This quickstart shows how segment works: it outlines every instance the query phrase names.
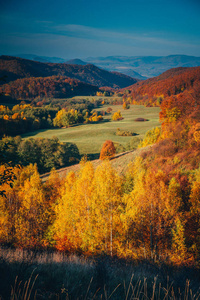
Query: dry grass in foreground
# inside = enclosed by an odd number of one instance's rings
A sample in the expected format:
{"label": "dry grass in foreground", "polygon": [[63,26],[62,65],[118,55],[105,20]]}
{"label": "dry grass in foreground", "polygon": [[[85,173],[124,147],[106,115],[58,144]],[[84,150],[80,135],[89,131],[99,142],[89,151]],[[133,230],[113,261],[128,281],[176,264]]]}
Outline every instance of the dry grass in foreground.
{"label": "dry grass in foreground", "polygon": [[200,297],[200,274],[199,270],[193,268],[183,267],[176,268],[168,265],[160,265],[147,261],[136,263],[105,256],[89,258],[73,255],[68,256],[57,252],[37,252],[21,250],[7,249],[0,248],[0,300],[22,300],[41,299],[70,300],[74,299],[79,300],[105,299],[122,300],[140,299],[163,300],[179,299],[188,300],[198,300]]}

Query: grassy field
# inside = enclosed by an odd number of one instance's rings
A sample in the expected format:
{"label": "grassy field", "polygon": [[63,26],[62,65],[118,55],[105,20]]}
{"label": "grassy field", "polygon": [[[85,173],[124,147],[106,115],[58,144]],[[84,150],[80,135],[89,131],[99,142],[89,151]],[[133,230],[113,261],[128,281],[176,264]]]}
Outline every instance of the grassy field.
{"label": "grassy field", "polygon": [[[54,136],[58,137],[60,141],[65,142],[71,142],[75,143],[78,147],[81,154],[93,154],[100,153],[101,148],[103,143],[107,140],[111,140],[114,142],[122,144],[124,146],[132,139],[143,138],[145,133],[150,129],[160,125],[159,120],[159,114],[160,108],[156,107],[146,107],[139,105],[131,105],[131,108],[128,110],[123,110],[122,105],[118,105],[114,106],[105,105],[98,109],[99,111],[104,110],[106,111],[108,107],[112,107],[112,112],[104,117],[104,121],[96,124],[84,124],[67,128],[56,129],[46,130],[41,130],[22,135],[22,138],[28,138],[32,137],[36,138],[40,137],[47,138],[51,138]],[[137,134],[137,136],[131,137],[126,137],[114,135],[118,127],[122,130],[127,130],[132,131]],[[124,119],[120,121],[111,121],[112,114],[119,110],[120,110]],[[145,122],[138,122],[134,121],[138,116],[149,120]]]}

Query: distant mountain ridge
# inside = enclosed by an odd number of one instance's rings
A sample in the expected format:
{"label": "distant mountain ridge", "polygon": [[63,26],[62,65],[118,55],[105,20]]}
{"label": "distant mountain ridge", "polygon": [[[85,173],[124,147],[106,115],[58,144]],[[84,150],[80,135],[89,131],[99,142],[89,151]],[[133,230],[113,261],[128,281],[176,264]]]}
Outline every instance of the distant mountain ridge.
{"label": "distant mountain ridge", "polygon": [[31,54],[19,54],[15,56],[22,58],[40,62],[55,63],[60,63],[75,64],[80,65],[93,64],[108,71],[113,72],[118,72],[140,80],[145,80],[145,79],[157,76],[168,70],[168,69],[180,67],[193,67],[200,66],[200,57],[184,55],[155,56],[119,56],[97,57],[89,57],[82,60],[78,58],[68,60],[63,58],[55,57],[42,56]]}
{"label": "distant mountain ridge", "polygon": [[62,63],[44,63],[40,62],[16,57],[8,56],[0,56],[0,72],[1,84],[4,84],[14,80],[22,78],[37,77],[62,76],[66,76],[70,78],[79,80],[86,83],[100,87],[107,86],[113,88],[122,88],[133,84],[138,81],[126,75],[119,73],[113,73],[99,68],[91,64],[83,65],[74,65]]}
{"label": "distant mountain ridge", "polygon": [[67,64],[71,64],[74,65],[72,64],[81,65],[87,65],[88,63],[83,61],[80,59],[72,59],[65,62]]}
{"label": "distant mountain ridge", "polygon": [[[200,66],[200,57],[189,56],[185,55],[170,55],[168,56],[132,56],[128,57],[124,56],[119,56],[97,57],[91,57],[84,59],[86,62],[94,64],[99,67],[103,68],[110,71],[116,71],[121,72],[130,76],[132,76],[131,72],[136,72],[143,76],[148,78],[157,76],[171,68],[184,67],[193,67]],[[142,79],[136,76],[135,76],[135,78]]]}
{"label": "distant mountain ridge", "polygon": [[57,57],[40,56],[32,54],[19,54],[14,56],[17,57],[31,60],[41,62],[58,63],[64,63],[65,61],[65,59]]}

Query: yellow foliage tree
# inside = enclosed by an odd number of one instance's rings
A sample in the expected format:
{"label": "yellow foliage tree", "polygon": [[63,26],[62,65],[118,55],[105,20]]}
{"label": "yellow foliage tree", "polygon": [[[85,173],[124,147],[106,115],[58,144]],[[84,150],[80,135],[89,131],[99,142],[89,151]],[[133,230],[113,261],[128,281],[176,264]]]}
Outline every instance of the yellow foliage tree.
{"label": "yellow foliage tree", "polygon": [[148,131],[147,132],[145,135],[144,139],[142,141],[139,145],[139,147],[144,147],[148,145],[151,145],[155,143],[160,140],[161,134],[161,129],[160,127],[156,127]]}
{"label": "yellow foliage tree", "polygon": [[117,121],[123,119],[122,115],[121,114],[120,110],[119,110],[113,114],[112,119],[113,121]]}
{"label": "yellow foliage tree", "polygon": [[15,233],[16,243],[18,246],[29,247],[34,247],[40,244],[41,246],[44,236],[44,234],[47,228],[49,215],[48,210],[48,206],[46,202],[44,191],[40,177],[36,169],[33,174],[29,178],[25,180],[24,184],[19,188],[18,195],[20,202],[20,207],[19,212],[17,218],[15,222],[15,226],[16,235]]}
{"label": "yellow foliage tree", "polygon": [[117,252],[117,247],[119,238],[119,234],[121,226],[120,213],[121,207],[121,203],[120,199],[121,195],[121,179],[112,168],[110,162],[106,161],[96,169],[93,184],[93,192],[92,197],[94,225],[93,235],[94,247],[97,251],[99,250],[108,254],[112,255]]}
{"label": "yellow foliage tree", "polygon": [[69,173],[66,178],[64,187],[61,192],[61,196],[59,200],[55,209],[56,217],[55,222],[53,226],[53,233],[55,238],[57,242],[57,248],[61,250],[74,250],[78,251],[80,250],[85,251],[92,250],[92,244],[91,239],[92,232],[91,209],[91,203],[92,183],[94,172],[92,164],[88,162],[81,166],[82,167],[77,177],[74,173]]}
{"label": "yellow foliage tree", "polygon": [[11,118],[7,115],[4,115],[3,118],[5,120],[9,120]]}
{"label": "yellow foliage tree", "polygon": [[[191,218],[193,222],[194,231],[191,232],[191,233],[195,238],[193,241],[193,247],[195,250],[196,257],[199,259],[200,257],[200,217],[199,219],[200,213],[200,168],[196,169],[190,178],[191,185],[190,202],[190,212]],[[195,229],[196,227],[196,231]]]}
{"label": "yellow foliage tree", "polygon": [[174,223],[174,228],[172,228],[172,246],[173,254],[171,258],[174,262],[179,263],[183,263],[184,260],[186,256],[185,235],[184,237],[184,227],[181,221],[177,216]]}

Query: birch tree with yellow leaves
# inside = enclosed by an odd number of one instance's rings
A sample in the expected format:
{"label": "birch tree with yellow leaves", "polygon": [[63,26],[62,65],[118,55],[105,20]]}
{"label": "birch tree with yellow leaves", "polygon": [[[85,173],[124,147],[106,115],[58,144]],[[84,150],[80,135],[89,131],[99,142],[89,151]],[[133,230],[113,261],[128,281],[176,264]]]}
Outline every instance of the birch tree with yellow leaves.
{"label": "birch tree with yellow leaves", "polygon": [[45,197],[44,191],[41,180],[36,168],[35,168],[32,175],[29,178],[25,179],[24,183],[19,185],[18,191],[18,195],[20,203],[20,206],[17,218],[15,224],[15,232],[16,245],[23,247],[34,247],[43,244],[44,232],[46,231],[49,221],[49,217],[48,206]]}
{"label": "birch tree with yellow leaves", "polygon": [[57,204],[55,208],[56,218],[55,222],[52,228],[53,235],[57,242],[57,248],[62,250],[66,250],[70,251],[72,249],[78,251],[92,251],[92,206],[91,202],[92,184],[94,173],[93,167],[91,163],[87,162],[82,167],[78,175],[71,172],[67,175],[64,186],[61,192],[61,196],[58,200]]}
{"label": "birch tree with yellow leaves", "polygon": [[117,246],[119,238],[120,226],[121,228],[120,212],[122,208],[121,203],[121,179],[112,167],[109,161],[105,161],[96,169],[93,184],[93,195],[92,193],[93,201],[92,200],[94,213],[93,217],[95,221],[94,240],[94,244],[97,251],[104,252],[112,256],[117,250]]}

